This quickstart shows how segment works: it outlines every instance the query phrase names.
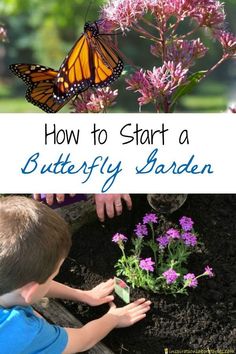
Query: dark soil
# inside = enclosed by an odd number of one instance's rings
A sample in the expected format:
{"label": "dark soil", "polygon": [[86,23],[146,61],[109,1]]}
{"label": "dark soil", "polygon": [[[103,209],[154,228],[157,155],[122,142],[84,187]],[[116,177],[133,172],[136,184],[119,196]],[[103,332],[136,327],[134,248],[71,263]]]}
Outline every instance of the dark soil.
{"label": "dark soil", "polygon": [[[190,290],[189,296],[180,295],[176,297],[148,293],[139,289],[132,290],[132,298],[145,296],[152,301],[152,308],[145,319],[132,327],[114,330],[104,339],[104,343],[116,353],[156,354],[168,352],[163,349],[168,348],[169,352],[194,353],[233,353],[236,348],[236,309],[235,305],[236,291],[236,259],[235,255],[236,243],[236,195],[189,195],[184,205],[176,212],[167,217],[175,222],[183,215],[191,217],[195,222],[195,228],[204,244],[204,252],[193,256],[187,270],[200,275],[206,265],[210,265],[216,274],[214,278],[204,278],[199,280],[199,286],[194,290]],[[77,234],[73,236],[73,246],[70,254],[63,267],[58,280],[70,284],[71,286],[89,289],[96,285],[100,282],[114,276],[113,266],[120,255],[118,247],[110,241],[113,234],[119,232],[131,235],[135,224],[140,221],[143,215],[151,210],[146,201],[146,195],[133,195],[134,208],[132,212],[125,212],[122,216],[107,222],[102,226],[98,221],[82,227]],[[90,308],[86,305],[66,302],[66,307],[84,323],[96,318],[105,313],[109,309],[107,305]]]}

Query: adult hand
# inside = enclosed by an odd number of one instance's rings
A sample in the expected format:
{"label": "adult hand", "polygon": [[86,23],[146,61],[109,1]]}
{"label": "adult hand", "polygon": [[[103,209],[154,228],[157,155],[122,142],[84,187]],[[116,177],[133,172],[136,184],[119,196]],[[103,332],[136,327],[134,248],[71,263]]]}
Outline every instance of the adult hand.
{"label": "adult hand", "polygon": [[105,219],[105,215],[106,215],[110,218],[112,218],[116,215],[121,215],[123,210],[122,201],[124,200],[129,211],[130,210],[132,209],[132,202],[131,198],[129,194],[95,194],[95,200],[97,216],[102,223]]}
{"label": "adult hand", "polygon": [[[65,194],[45,194],[46,203],[50,206],[52,206],[55,200],[59,203],[63,203],[65,199]],[[41,201],[41,195],[39,194],[33,194],[33,198],[36,200]],[[75,194],[70,194],[71,197],[75,196]]]}

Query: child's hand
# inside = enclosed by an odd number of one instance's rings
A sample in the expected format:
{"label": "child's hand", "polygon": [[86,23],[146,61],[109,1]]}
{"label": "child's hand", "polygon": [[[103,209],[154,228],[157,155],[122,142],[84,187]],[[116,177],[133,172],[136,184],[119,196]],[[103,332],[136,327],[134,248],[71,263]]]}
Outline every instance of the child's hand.
{"label": "child's hand", "polygon": [[104,282],[101,283],[92,289],[88,291],[84,291],[84,295],[86,295],[85,302],[91,306],[97,306],[114,300],[114,296],[108,294],[111,294],[114,289],[114,279],[109,279],[108,281]]}
{"label": "child's hand", "polygon": [[151,301],[141,298],[123,307],[119,308],[116,307],[114,303],[109,304],[111,305],[110,310],[107,312],[113,315],[118,317],[118,321],[117,328],[126,327],[130,326],[139,321],[145,317],[146,317],[146,312],[150,310]]}

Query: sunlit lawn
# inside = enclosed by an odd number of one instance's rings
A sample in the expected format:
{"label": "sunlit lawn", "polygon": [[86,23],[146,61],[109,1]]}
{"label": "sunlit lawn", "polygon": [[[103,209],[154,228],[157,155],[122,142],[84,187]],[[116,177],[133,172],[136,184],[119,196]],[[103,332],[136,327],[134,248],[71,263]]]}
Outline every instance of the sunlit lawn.
{"label": "sunlit lawn", "polygon": [[[178,112],[224,112],[227,108],[228,94],[229,94],[227,85],[224,83],[216,81],[210,81],[206,82],[202,82],[195,91],[190,93],[182,98],[179,106],[178,104]],[[10,98],[10,90],[5,88],[1,85],[0,92],[0,113],[38,113],[43,111],[37,107],[26,101],[27,100],[23,97]],[[121,107],[117,105],[111,108],[110,112],[127,112],[127,108]],[[70,105],[68,104],[59,112],[70,112]]]}
{"label": "sunlit lawn", "polygon": [[[23,98],[0,98],[0,113],[42,113],[43,111],[30,103]],[[69,112],[69,106],[65,107],[63,107],[63,109],[59,112]]]}
{"label": "sunlit lawn", "polygon": [[229,94],[227,85],[224,83],[213,81],[206,82],[202,82],[194,93],[184,96],[181,101],[181,105],[184,111],[193,112],[222,112],[227,109],[228,101],[228,94]]}
{"label": "sunlit lawn", "polygon": [[182,101],[182,105],[184,106],[184,110],[190,112],[209,112],[207,113],[214,112],[221,112],[226,110],[227,105],[227,101],[225,97],[219,96],[212,97],[210,96],[202,96],[198,95],[200,96],[186,96]]}
{"label": "sunlit lawn", "polygon": [[19,98],[13,98],[15,99],[7,98],[1,98],[0,101],[0,112],[3,113],[17,113],[28,112],[30,113],[35,112],[39,112],[39,110],[38,108],[34,106],[29,104],[26,100]]}

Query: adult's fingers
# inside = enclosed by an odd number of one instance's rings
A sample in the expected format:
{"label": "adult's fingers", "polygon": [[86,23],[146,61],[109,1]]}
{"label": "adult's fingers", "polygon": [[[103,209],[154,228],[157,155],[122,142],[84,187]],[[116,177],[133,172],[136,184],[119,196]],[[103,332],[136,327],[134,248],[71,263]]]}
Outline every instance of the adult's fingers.
{"label": "adult's fingers", "polygon": [[122,198],[125,202],[128,209],[131,210],[132,208],[132,200],[129,194],[122,194]]}

